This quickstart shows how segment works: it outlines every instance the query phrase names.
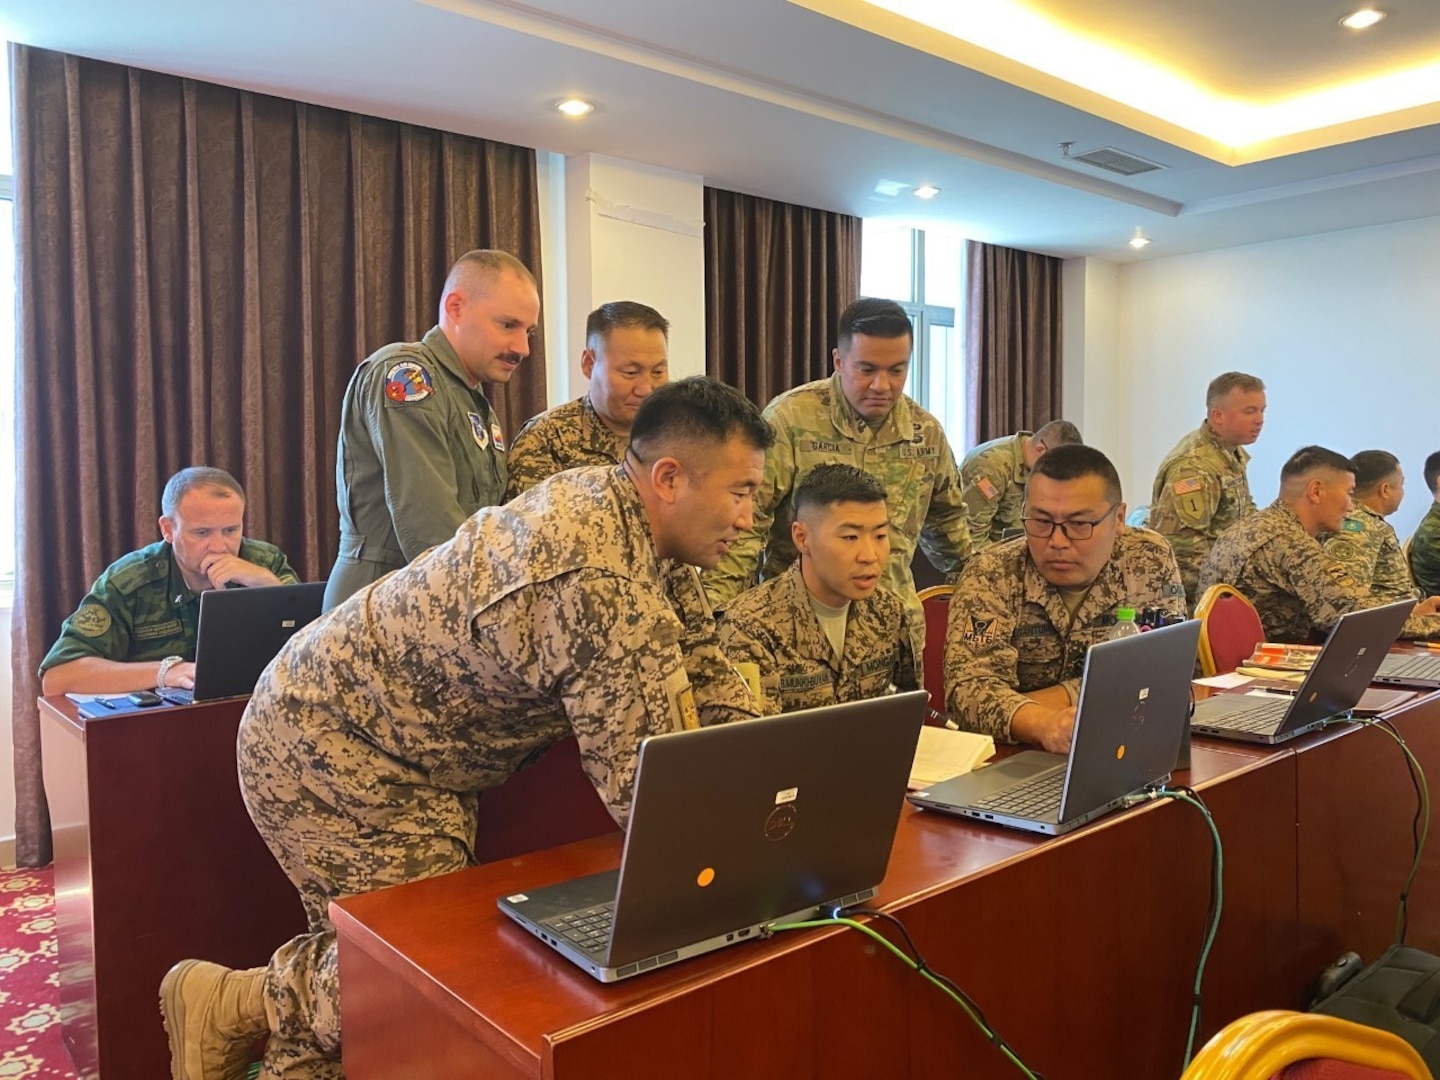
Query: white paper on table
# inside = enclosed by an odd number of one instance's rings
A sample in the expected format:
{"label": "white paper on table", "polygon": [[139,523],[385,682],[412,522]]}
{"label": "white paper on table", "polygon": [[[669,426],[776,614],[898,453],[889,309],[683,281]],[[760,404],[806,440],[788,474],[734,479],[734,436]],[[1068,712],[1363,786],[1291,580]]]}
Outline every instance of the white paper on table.
{"label": "white paper on table", "polygon": [[1235,672],[1230,672],[1214,676],[1192,680],[1197,685],[1225,689],[1233,688],[1244,685],[1252,681],[1252,677]]}

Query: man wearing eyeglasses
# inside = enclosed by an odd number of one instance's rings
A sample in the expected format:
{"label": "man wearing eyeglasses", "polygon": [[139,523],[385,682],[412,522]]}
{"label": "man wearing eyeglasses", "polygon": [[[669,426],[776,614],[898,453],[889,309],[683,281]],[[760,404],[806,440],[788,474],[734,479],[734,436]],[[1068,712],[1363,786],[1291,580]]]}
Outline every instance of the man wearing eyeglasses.
{"label": "man wearing eyeglasses", "polygon": [[999,741],[1031,743],[1051,752],[1067,752],[1070,745],[1080,678],[1087,649],[1110,634],[1119,607],[1147,610],[1169,622],[1186,618],[1184,590],[1173,553],[1159,533],[1124,527],[1125,510],[1118,473],[1105,455],[1091,446],[1067,445],[1051,449],[1036,462],[1027,484],[1023,518],[1024,536],[987,547],[966,564],[951,598],[945,657],[946,700],[951,718],[963,729],[990,734]]}

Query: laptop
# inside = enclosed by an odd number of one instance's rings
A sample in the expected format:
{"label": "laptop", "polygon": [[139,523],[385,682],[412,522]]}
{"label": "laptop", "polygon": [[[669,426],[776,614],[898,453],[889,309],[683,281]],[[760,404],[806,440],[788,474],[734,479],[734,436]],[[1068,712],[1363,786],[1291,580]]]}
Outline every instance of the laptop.
{"label": "laptop", "polygon": [[640,746],[629,824],[619,869],[512,894],[496,901],[503,913],[600,982],[614,982],[764,934],[769,924],[807,918],[823,910],[856,905],[873,898],[886,870],[928,697],[923,690],[647,738]]}
{"label": "laptop", "polygon": [[1191,722],[1193,732],[1221,739],[1276,745],[1312,731],[1325,722],[1349,713],[1360,701],[1414,606],[1410,600],[1346,614],[1337,621],[1308,673],[1295,692],[1276,695],[1223,694],[1197,703]]}
{"label": "laptop", "polygon": [[289,585],[212,589],[201,592],[197,631],[194,691],[175,687],[160,688],[156,692],[169,703],[183,705],[251,694],[261,673],[296,631],[320,616],[325,586],[324,581]]}
{"label": "laptop", "polygon": [[1379,686],[1426,690],[1440,689],[1440,653],[1428,653],[1385,656],[1372,682]]}
{"label": "laptop", "polygon": [[1128,796],[1165,781],[1176,764],[1190,706],[1190,682],[1196,660],[1201,623],[1192,620],[1093,645],[1086,654],[1069,755],[1024,750],[999,762],[908,795],[911,802],[919,807],[1052,836],[1063,835],[1121,805]]}

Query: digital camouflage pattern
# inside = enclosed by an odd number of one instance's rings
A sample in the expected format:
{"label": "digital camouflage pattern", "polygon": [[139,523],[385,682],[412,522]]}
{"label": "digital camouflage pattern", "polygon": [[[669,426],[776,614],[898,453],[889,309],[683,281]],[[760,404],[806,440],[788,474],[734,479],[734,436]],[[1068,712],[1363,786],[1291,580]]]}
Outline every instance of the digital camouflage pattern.
{"label": "digital camouflage pattern", "polygon": [[1440,595],[1440,502],[1435,502],[1432,506],[1413,535],[1409,547],[1409,564],[1417,586],[1428,595]]}
{"label": "digital camouflage pattern", "polygon": [[1423,596],[1412,579],[1395,530],[1382,516],[1366,505],[1357,502],[1347,516],[1342,531],[1320,537],[1325,553],[1344,565],[1357,582],[1368,587],[1374,604],[1386,604],[1406,600],[1419,601]]}
{"label": "digital camouflage pattern", "polygon": [[745,592],[729,604],[721,621],[719,639],[725,654],[736,663],[750,662],[758,665],[764,712],[771,714],[877,697],[894,688],[902,691],[918,689],[920,678],[913,651],[909,609],[882,584],[868,599],[851,601],[845,631],[843,658],[838,658],[813,609],[797,563],[781,575]]}
{"label": "digital camouflage pattern", "polygon": [[540,414],[528,420],[512,441],[508,457],[509,480],[505,499],[511,499],[558,472],[581,466],[620,464],[628,444],[628,437],[617,434],[606,426],[586,395]]}
{"label": "digital camouflage pattern", "polygon": [[1185,618],[1183,588],[1173,555],[1162,537],[1146,529],[1122,528],[1111,556],[1071,617],[1059,590],[1042,576],[1031,558],[1024,536],[979,551],[962,572],[950,601],[945,656],[945,689],[949,716],[963,729],[992,735],[998,741],[1012,742],[1011,722],[1016,711],[1030,702],[1023,694],[1057,685],[1064,686],[1074,705],[1088,647],[1107,638],[1116,621],[1116,608],[1156,609],[1172,619]]}
{"label": "digital camouflage pattern", "polygon": [[[1274,503],[1230,528],[1216,543],[1201,569],[1199,585],[1202,592],[1214,583],[1227,583],[1242,593],[1257,609],[1268,641],[1308,643],[1312,632],[1326,633],[1343,614],[1379,605],[1367,587],[1352,576],[1345,564],[1335,561],[1305,530],[1294,510],[1279,498]],[[1428,637],[1440,634],[1440,616],[1410,616],[1400,634],[1405,637]]]}
{"label": "digital camouflage pattern", "polygon": [[[123,556],[100,574],[74,613],[62,625],[60,636],[42,661],[39,674],[61,664],[88,657],[124,662],[158,661],[173,654],[194,661],[201,594],[190,590],[168,542],[160,541]],[[272,572],[283,584],[295,584],[300,580],[283,553],[271,544],[246,538],[240,543],[239,558]]]}
{"label": "digital camouflage pattern", "polygon": [[850,464],[878,478],[886,489],[890,521],[891,555],[881,580],[914,611],[915,656],[923,655],[924,622],[910,567],[917,543],[937,569],[950,575],[959,570],[970,552],[969,529],[953,452],[937,419],[903,395],[880,426],[872,430],[846,401],[837,375],[787,391],[769,403],[763,414],[777,434],[774,446],[767,452],[763,484],[754,499],[754,526],[734,543],[717,568],[703,577],[712,604],[720,610],[759,578],[773,579],[795,561],[796,553],[789,537],[792,490],[812,467],[826,463]]}
{"label": "digital camouflage pattern", "polygon": [[1153,486],[1148,526],[1164,535],[1171,545],[1185,585],[1187,605],[1193,610],[1198,597],[1197,584],[1200,568],[1217,537],[1239,519],[1257,510],[1248,486],[1247,466],[1251,456],[1242,447],[1229,447],[1216,437],[1206,420],[1199,428],[1182,438],[1161,463]]}
{"label": "digital camouflage pattern", "polygon": [[[238,748],[242,792],[258,829],[300,892],[311,930],[276,952],[264,980],[272,1031],[263,1076],[292,1078],[340,1077],[338,1014],[335,1002],[335,937],[325,911],[329,899],[459,869],[473,862],[478,794],[503,782],[568,733],[577,736],[583,768],[618,823],[627,821],[638,743],[648,735],[758,715],[757,704],[713,643],[713,621],[692,570],[680,613],[667,598],[667,575],[677,575],[673,565],[658,559],[639,493],[619,468],[585,468],[557,475],[503,507],[481,509],[444,543],[297,633],[262,676],[242,719]],[[694,651],[696,678],[687,675],[686,653]],[[691,626],[704,638],[692,651]]]}
{"label": "digital camouflage pattern", "polygon": [[965,456],[961,465],[962,497],[969,518],[971,543],[974,550],[1001,540],[1006,530],[1021,528],[1025,487],[1029,473],[1023,454],[1024,441],[1034,433],[1023,431],[1016,434],[989,441],[974,448]]}
{"label": "digital camouflage pattern", "polygon": [[336,468],[336,481],[341,533],[338,557],[327,587],[324,607],[329,610],[365,585],[406,564],[427,549],[450,539],[463,521],[481,507],[502,502],[507,480],[503,432],[482,390],[470,387],[459,359],[439,326],[431,329],[419,343],[388,344],[360,363],[343,398]]}

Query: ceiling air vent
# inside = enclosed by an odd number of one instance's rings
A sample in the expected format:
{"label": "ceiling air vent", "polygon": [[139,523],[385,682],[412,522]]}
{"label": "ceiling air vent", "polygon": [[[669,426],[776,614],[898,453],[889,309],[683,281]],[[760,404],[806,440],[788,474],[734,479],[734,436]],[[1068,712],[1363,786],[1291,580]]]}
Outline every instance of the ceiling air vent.
{"label": "ceiling air vent", "polygon": [[1161,169],[1167,167],[1113,147],[1103,147],[1073,155],[1069,150],[1073,143],[1061,143],[1061,148],[1067,160],[1085,163],[1094,167],[1125,176],[1131,176]]}

